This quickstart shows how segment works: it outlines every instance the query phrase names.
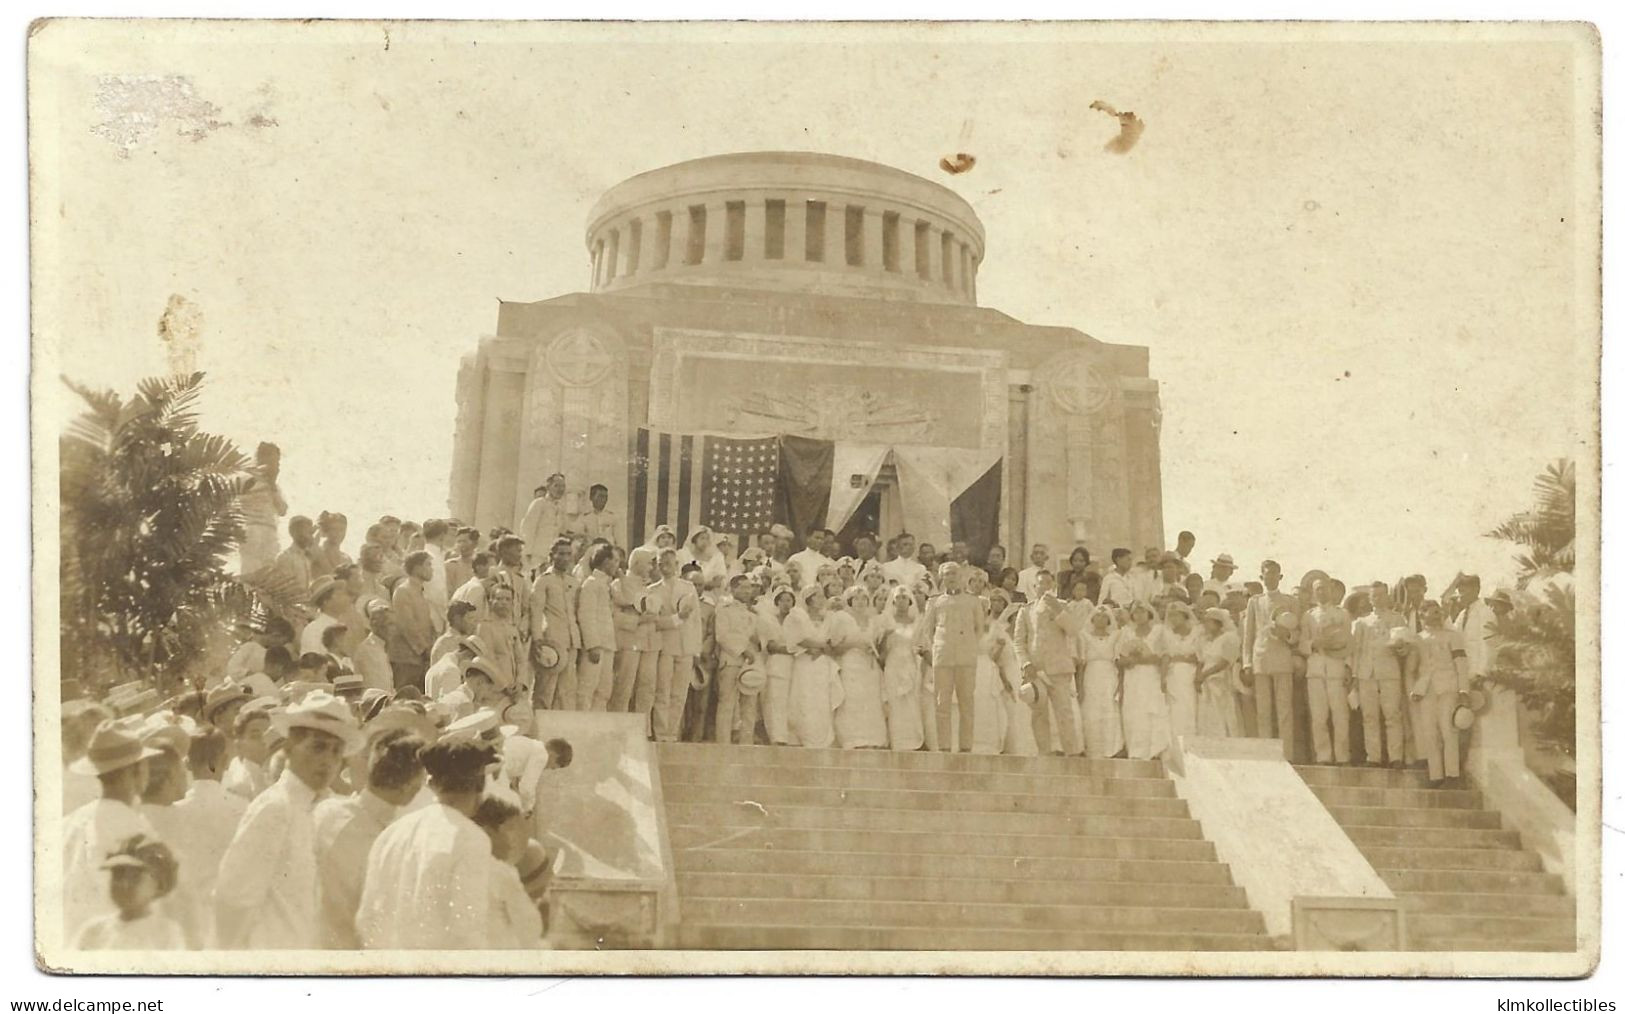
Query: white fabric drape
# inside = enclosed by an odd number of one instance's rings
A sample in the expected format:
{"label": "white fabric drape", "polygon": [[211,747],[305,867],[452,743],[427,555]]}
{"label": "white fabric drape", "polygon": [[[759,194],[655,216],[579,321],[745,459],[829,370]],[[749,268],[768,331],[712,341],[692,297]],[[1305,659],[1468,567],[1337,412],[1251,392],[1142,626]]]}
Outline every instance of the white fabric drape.
{"label": "white fabric drape", "polygon": [[[891,450],[890,445],[849,444],[837,442],[834,446],[832,477],[825,527],[839,532],[856,511],[870,491]],[[861,486],[853,486],[851,480],[854,475],[862,475],[864,479]]]}
{"label": "white fabric drape", "polygon": [[941,549],[951,542],[951,507],[954,500],[988,471],[1000,458],[999,452],[975,449],[897,446],[891,452],[898,475],[900,501],[906,527],[921,542],[930,542]]}

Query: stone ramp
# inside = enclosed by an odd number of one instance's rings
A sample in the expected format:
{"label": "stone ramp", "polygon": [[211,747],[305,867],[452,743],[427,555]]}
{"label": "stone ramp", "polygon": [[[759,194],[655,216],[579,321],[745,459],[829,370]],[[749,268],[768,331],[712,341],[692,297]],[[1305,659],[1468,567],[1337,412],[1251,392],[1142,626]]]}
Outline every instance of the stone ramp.
{"label": "stone ramp", "polygon": [[1403,904],[1411,949],[1433,951],[1572,951],[1577,948],[1575,899],[1565,894],[1561,877],[1543,872],[1539,856],[1523,848],[1517,832],[1503,828],[1499,812],[1485,808],[1479,791],[1429,789],[1421,771],[1300,765],[1297,770]]}
{"label": "stone ramp", "polygon": [[679,947],[716,949],[1073,950],[1241,951],[1273,948],[1260,915],[1252,910],[1157,762],[678,744],[661,744],[659,758],[680,902]]}

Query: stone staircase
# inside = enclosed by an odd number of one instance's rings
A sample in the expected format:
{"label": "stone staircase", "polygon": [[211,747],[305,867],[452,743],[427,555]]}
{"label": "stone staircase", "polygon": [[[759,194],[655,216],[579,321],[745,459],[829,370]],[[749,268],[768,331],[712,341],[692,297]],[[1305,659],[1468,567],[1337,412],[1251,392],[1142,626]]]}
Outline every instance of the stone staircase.
{"label": "stone staircase", "polygon": [[1572,951],[1576,949],[1576,910],[1558,875],[1545,873],[1536,853],[1522,849],[1518,832],[1502,828],[1500,813],[1485,808],[1479,791],[1429,789],[1421,771],[1368,768],[1301,766],[1296,769],[1405,907],[1410,948],[1419,951]]}
{"label": "stone staircase", "polygon": [[658,755],[681,904],[677,946],[702,949],[1257,950],[1274,947],[1262,924],[1157,762],[678,744],[661,744]]}

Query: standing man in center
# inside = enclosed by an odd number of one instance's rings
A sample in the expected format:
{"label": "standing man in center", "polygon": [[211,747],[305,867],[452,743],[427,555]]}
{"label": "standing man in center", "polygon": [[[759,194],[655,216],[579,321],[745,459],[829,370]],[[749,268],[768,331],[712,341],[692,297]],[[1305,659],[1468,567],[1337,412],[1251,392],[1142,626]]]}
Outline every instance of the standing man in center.
{"label": "standing man in center", "polygon": [[[1350,759],[1348,690],[1347,686],[1352,624],[1349,615],[1343,608],[1344,586],[1334,578],[1315,581],[1313,588],[1316,605],[1303,619],[1300,632],[1299,652],[1307,656],[1306,676],[1311,718],[1312,743],[1317,764],[1347,764]],[[1330,742],[1327,736],[1328,721],[1331,728]]]}
{"label": "standing man in center", "polygon": [[1040,570],[1034,584],[1036,600],[1022,607],[1017,615],[1013,640],[1014,652],[1024,680],[1034,687],[1036,696],[1033,718],[1034,735],[1041,753],[1051,752],[1050,723],[1052,714],[1064,754],[1072,756],[1081,752],[1074,723],[1073,692],[1076,667],[1073,647],[1081,629],[1081,614],[1065,607],[1055,595],[1056,579],[1049,570]]}
{"label": "standing man in center", "polygon": [[393,622],[389,645],[389,657],[394,674],[396,689],[410,685],[422,690],[436,631],[431,607],[426,596],[426,585],[432,575],[429,553],[417,550],[406,557],[403,564],[406,576],[395,588],[391,608]]}
{"label": "standing man in center", "polygon": [[1242,671],[1244,681],[1250,679],[1254,692],[1258,737],[1281,739],[1284,757],[1290,762],[1298,761],[1293,716],[1293,652],[1295,633],[1276,620],[1284,612],[1295,616],[1297,604],[1296,598],[1279,589],[1283,571],[1275,560],[1265,560],[1261,566],[1261,578],[1266,590],[1249,600],[1244,619]]}
{"label": "standing man in center", "polygon": [[577,617],[581,643],[577,661],[575,710],[605,710],[612,687],[614,661],[617,643],[612,587],[615,552],[613,545],[601,543],[589,550],[587,560],[590,570],[580,588]]}
{"label": "standing man in center", "polygon": [[981,599],[964,591],[964,569],[950,563],[940,567],[939,576],[943,592],[929,603],[916,634],[919,649],[933,669],[935,677],[939,750],[950,751],[953,743],[952,710],[956,696],[959,704],[959,752],[970,752],[974,741],[975,677],[981,638],[986,631],[987,615]]}
{"label": "standing man in center", "polygon": [[[534,701],[537,707],[549,709],[574,708],[577,700],[576,655],[581,646],[581,634],[577,617],[577,601],[581,586],[571,572],[573,563],[573,543],[569,538],[559,537],[551,543],[549,565],[532,586],[530,633],[532,660],[537,672]],[[543,646],[551,648],[556,655],[555,665],[548,667],[544,664]]]}

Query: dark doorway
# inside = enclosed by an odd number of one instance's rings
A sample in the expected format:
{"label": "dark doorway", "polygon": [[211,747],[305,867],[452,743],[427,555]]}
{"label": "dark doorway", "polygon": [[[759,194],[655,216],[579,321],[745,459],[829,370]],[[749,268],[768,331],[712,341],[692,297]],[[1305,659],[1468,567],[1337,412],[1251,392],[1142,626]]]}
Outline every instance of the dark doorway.
{"label": "dark doorway", "polygon": [[837,534],[837,539],[841,555],[854,555],[853,540],[861,533],[879,534],[880,528],[882,487],[877,483],[870,490],[853,515]]}

